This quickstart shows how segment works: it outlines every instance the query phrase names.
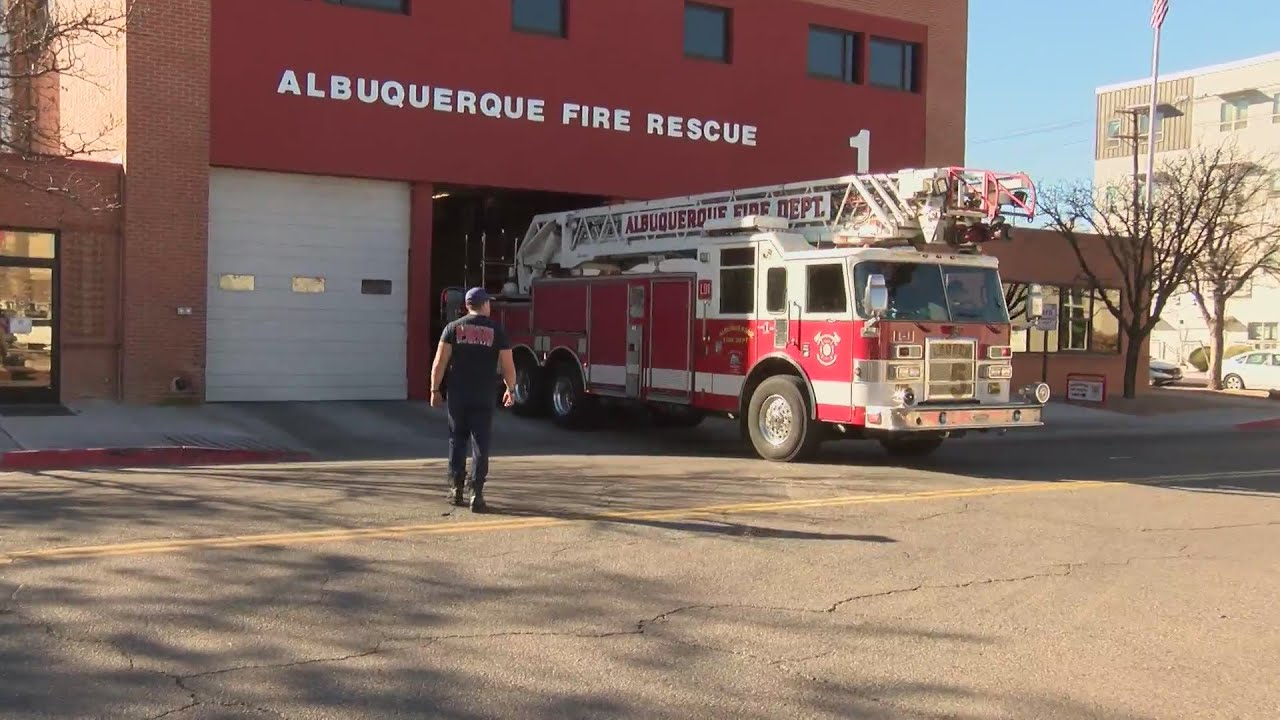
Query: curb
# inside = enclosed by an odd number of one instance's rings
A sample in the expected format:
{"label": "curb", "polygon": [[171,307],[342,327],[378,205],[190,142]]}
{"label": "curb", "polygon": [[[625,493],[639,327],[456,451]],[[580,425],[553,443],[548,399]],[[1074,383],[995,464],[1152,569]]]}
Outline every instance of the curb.
{"label": "curb", "polygon": [[207,465],[247,464],[308,461],[312,456],[308,453],[291,451],[253,450],[183,446],[162,447],[46,449],[8,451],[0,455],[0,471],[45,470],[62,470],[94,468],[147,467],[153,468]]}
{"label": "curb", "polygon": [[1280,418],[1273,418],[1271,419],[1254,421],[1237,424],[1235,430],[1246,431],[1273,430],[1280,430]]}

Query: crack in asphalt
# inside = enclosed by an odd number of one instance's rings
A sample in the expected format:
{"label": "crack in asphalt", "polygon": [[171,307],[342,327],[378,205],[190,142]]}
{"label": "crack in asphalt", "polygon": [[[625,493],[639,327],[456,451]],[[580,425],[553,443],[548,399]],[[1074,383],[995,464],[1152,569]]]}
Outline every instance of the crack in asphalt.
{"label": "crack in asphalt", "polygon": [[1280,521],[1222,525],[1215,526],[1195,527],[1172,527],[1142,528],[1138,532],[1190,532],[1211,531],[1231,529],[1265,527],[1280,526]]}

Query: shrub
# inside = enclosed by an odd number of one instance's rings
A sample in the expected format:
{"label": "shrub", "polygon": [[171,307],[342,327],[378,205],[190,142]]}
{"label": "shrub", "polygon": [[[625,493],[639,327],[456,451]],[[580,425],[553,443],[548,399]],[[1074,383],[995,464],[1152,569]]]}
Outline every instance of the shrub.
{"label": "shrub", "polygon": [[[1201,372],[1207,372],[1209,368],[1209,355],[1208,348],[1204,347],[1199,347],[1192,351],[1188,357],[1188,363]],[[1237,344],[1229,346],[1224,353],[1224,358],[1230,358],[1252,350],[1252,346]]]}

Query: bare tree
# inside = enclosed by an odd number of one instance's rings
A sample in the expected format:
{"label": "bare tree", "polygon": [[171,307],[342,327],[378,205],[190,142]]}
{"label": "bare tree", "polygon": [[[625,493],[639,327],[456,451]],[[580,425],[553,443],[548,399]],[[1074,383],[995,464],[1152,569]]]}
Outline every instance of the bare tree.
{"label": "bare tree", "polygon": [[1273,158],[1255,158],[1240,155],[1232,164],[1224,164],[1218,171],[1225,188],[1231,194],[1221,215],[1207,220],[1208,235],[1205,251],[1196,258],[1188,277],[1187,285],[1210,331],[1210,357],[1209,380],[1211,389],[1221,389],[1228,301],[1261,275],[1280,276],[1280,213],[1271,201],[1273,177],[1267,169]]}
{"label": "bare tree", "polygon": [[[1193,150],[1163,162],[1156,174],[1156,188],[1151,205],[1146,207],[1140,182],[1133,179],[1101,188],[1083,182],[1048,189],[1041,204],[1050,228],[1060,233],[1071,247],[1087,282],[1097,292],[1109,286],[1101,279],[1112,275],[1106,264],[1118,269],[1121,277],[1120,301],[1100,291],[1098,297],[1118,320],[1126,341],[1123,397],[1132,398],[1136,396],[1138,379],[1146,374],[1139,366],[1143,343],[1147,341],[1172,295],[1186,287],[1198,260],[1210,248],[1241,187],[1240,173],[1229,172],[1235,158],[1233,150],[1223,146]],[[1105,249],[1104,257],[1087,256],[1085,235],[1097,235]]]}
{"label": "bare tree", "polygon": [[74,178],[61,181],[44,166],[61,159],[77,157],[106,149],[102,141],[118,126],[119,118],[104,119],[101,127],[62,128],[59,120],[59,85],[70,79],[106,90],[85,61],[85,50],[92,45],[112,44],[124,32],[132,0],[17,0],[0,0],[0,153],[23,160],[0,171],[0,182],[14,182],[44,191],[73,195]]}

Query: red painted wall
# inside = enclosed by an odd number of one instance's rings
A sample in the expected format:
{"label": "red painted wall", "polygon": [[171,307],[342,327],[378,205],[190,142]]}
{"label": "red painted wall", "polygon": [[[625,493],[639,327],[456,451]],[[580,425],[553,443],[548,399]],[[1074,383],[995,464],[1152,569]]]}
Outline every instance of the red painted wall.
{"label": "red painted wall", "polygon": [[[892,169],[924,163],[926,96],[807,77],[807,32],[811,23],[925,43],[926,26],[792,0],[718,0],[734,10],[731,65],[684,58],[682,0],[595,0],[570,4],[568,40],[513,32],[509,0],[418,1],[409,16],[332,5],[318,0],[218,0],[213,9],[211,45],[212,164],[269,170],[603,194],[640,198],[844,174],[856,168],[847,140],[865,127],[872,132],[872,169]],[[332,74],[544,99],[545,123],[503,119],[361,102],[357,97],[344,101],[307,97],[307,73],[316,73],[326,91]],[[758,128],[756,147],[648,136],[646,118],[650,112],[748,124]],[[561,105],[566,102],[631,110],[631,133],[561,125]],[[303,96],[277,93],[285,69],[296,71]]]}

